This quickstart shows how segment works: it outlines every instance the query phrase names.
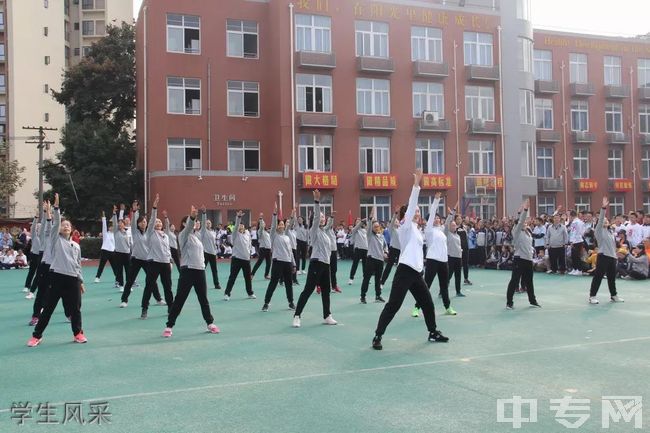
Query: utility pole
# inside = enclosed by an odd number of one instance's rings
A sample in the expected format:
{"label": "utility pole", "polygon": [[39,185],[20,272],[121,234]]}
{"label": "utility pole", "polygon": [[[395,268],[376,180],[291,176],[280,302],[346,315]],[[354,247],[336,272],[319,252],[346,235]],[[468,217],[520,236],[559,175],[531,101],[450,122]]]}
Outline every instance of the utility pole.
{"label": "utility pole", "polygon": [[26,143],[33,144],[37,144],[37,148],[39,149],[39,186],[38,209],[38,215],[42,215],[44,181],[43,170],[44,149],[50,150],[50,145],[55,143],[52,141],[46,141],[45,131],[55,131],[59,128],[52,128],[40,126],[37,127],[31,126],[21,128],[25,130],[34,130],[38,131],[38,141],[26,141]]}

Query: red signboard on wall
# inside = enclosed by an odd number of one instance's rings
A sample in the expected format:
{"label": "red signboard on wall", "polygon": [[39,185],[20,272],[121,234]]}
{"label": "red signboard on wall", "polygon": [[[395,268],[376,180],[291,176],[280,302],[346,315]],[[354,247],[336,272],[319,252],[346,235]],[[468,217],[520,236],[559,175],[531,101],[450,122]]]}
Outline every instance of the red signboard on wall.
{"label": "red signboard on wall", "polygon": [[596,180],[590,179],[580,179],[576,180],[577,190],[581,192],[593,192],[597,191],[598,187],[598,183]]}
{"label": "red signboard on wall", "polygon": [[338,179],[338,175],[335,173],[309,172],[304,172],[302,180],[302,187],[309,189],[334,189],[338,188],[339,183]]}
{"label": "red signboard on wall", "polygon": [[474,182],[475,187],[484,187],[487,189],[492,189],[503,190],[503,175],[497,175],[495,176],[472,176],[473,179],[475,179]]}
{"label": "red signboard on wall", "polygon": [[388,190],[397,188],[397,176],[390,174],[362,174],[362,189],[381,189]]}
{"label": "red signboard on wall", "polygon": [[632,191],[633,187],[633,183],[632,180],[628,179],[615,179],[611,181],[612,183],[612,190],[617,192],[621,192]]}
{"label": "red signboard on wall", "polygon": [[443,175],[429,174],[424,174],[422,180],[422,185],[421,183],[423,189],[438,189],[442,190],[452,188],[452,180],[451,176],[442,174]]}

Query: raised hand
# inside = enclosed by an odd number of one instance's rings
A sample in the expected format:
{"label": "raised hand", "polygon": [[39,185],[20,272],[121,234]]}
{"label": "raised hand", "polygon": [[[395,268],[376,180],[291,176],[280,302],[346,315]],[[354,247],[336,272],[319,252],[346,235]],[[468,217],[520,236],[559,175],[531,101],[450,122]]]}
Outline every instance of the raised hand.
{"label": "raised hand", "polygon": [[608,197],[604,196],[602,200],[602,207],[604,208],[608,208],[609,204],[609,202]]}
{"label": "raised hand", "polygon": [[414,186],[419,186],[422,178],[423,177],[423,173],[421,169],[417,169],[413,175],[414,179]]}
{"label": "raised hand", "polygon": [[276,201],[274,204],[274,214],[277,214],[278,212],[278,205]]}
{"label": "raised hand", "polygon": [[236,215],[241,218],[242,217],[244,216],[244,212],[240,210],[239,210]]}
{"label": "raised hand", "polygon": [[193,204],[191,207],[191,209],[190,216],[195,219],[198,213],[196,208]]}
{"label": "raised hand", "polygon": [[157,208],[158,207],[159,199],[159,194],[156,194],[155,199],[153,203],[153,208]]}
{"label": "raised hand", "polygon": [[437,192],[435,195],[435,199],[440,199],[442,197],[442,193],[441,192]]}
{"label": "raised hand", "polygon": [[101,214],[102,218],[105,218],[105,213],[106,212],[102,211],[102,216]]}
{"label": "raised hand", "polygon": [[530,199],[528,198],[524,201],[523,205],[522,205],[524,210],[528,210],[530,207]]}
{"label": "raised hand", "polygon": [[132,210],[134,211],[138,211],[139,209],[139,204],[137,200],[134,200],[132,204]]}
{"label": "raised hand", "polygon": [[200,208],[200,209],[202,213],[206,213],[207,209],[205,204],[202,204]]}
{"label": "raised hand", "polygon": [[455,202],[454,210],[458,210],[459,206],[459,201],[457,200],[456,204]]}
{"label": "raised hand", "polygon": [[59,206],[59,194],[57,193],[55,193],[54,206],[56,208],[60,207]]}
{"label": "raised hand", "polygon": [[317,189],[313,191],[313,196],[315,201],[320,201],[321,194],[319,190]]}
{"label": "raised hand", "polygon": [[121,203],[119,207],[119,208],[121,211],[125,211],[126,207],[125,204]]}
{"label": "raised hand", "polygon": [[114,214],[117,213],[117,209],[118,209],[117,205],[113,205],[113,212]]}
{"label": "raised hand", "polygon": [[167,218],[168,215],[166,210],[163,210],[162,213],[163,218]]}

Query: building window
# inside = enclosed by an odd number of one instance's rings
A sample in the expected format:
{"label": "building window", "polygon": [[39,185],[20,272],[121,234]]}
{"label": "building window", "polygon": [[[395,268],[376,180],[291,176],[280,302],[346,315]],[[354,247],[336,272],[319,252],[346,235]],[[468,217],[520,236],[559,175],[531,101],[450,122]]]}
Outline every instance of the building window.
{"label": "building window", "polygon": [[167,52],[198,54],[200,53],[200,16],[173,14],[167,14]]}
{"label": "building window", "polygon": [[201,141],[197,139],[169,138],[167,142],[168,152],[168,170],[172,171],[185,170],[197,170],[201,169]]}
{"label": "building window", "polygon": [[535,113],[536,125],[537,129],[544,129],[553,130],[553,99],[547,99],[535,98]]}
{"label": "building window", "polygon": [[228,170],[236,172],[255,172],[260,171],[260,146],[258,141],[242,140],[228,140]]}
{"label": "building window", "polygon": [[[299,211],[299,215],[302,216],[305,221],[309,221],[308,220],[309,215],[313,215],[315,208],[311,191],[300,198]],[[332,195],[327,194],[323,191],[321,195],[320,206],[321,212],[325,215],[332,215],[333,207],[333,199]]]}
{"label": "building window", "polygon": [[644,194],[643,197],[643,205],[644,211],[646,214],[650,213],[650,194]]}
{"label": "building window", "polygon": [[167,77],[167,92],[168,114],[174,114],[201,115],[201,84],[200,79],[175,77]]}
{"label": "building window", "polygon": [[644,88],[650,87],[650,59],[638,59],[638,87]]}
{"label": "building window", "polygon": [[82,49],[82,53],[83,57],[87,57],[90,54],[92,46],[83,46]]}
{"label": "building window", "polygon": [[575,210],[579,213],[585,211],[590,211],[591,209],[590,200],[590,196],[585,194],[577,194],[575,197]]}
{"label": "building window", "polygon": [[44,7],[45,8],[49,8],[49,0],[45,0],[43,1]]}
{"label": "building window", "polygon": [[82,9],[87,10],[101,10],[105,9],[105,0],[82,0]]}
{"label": "building window", "polygon": [[486,193],[488,194],[483,194],[479,199],[471,200],[467,206],[468,214],[474,217],[479,218],[483,220],[490,220],[496,217],[496,196],[491,192]]}
{"label": "building window", "polygon": [[519,70],[525,72],[533,72],[533,41],[529,39],[520,37],[518,40],[518,60]]}
{"label": "building window", "polygon": [[641,153],[641,172],[640,174],[642,179],[646,180],[650,180],[650,148],[646,147],[643,147]]}
{"label": "building window", "polygon": [[357,78],[357,114],[362,115],[371,115],[390,116],[390,80]]}
{"label": "building window", "polygon": [[574,179],[589,179],[589,149],[583,148],[574,149]]}
{"label": "building window", "polygon": [[650,134],[650,105],[646,104],[639,105],[639,123],[640,133],[645,134]]}
{"label": "building window", "polygon": [[259,117],[259,83],[255,82],[235,81],[228,81],[228,116],[235,117]]}
{"label": "building window", "polygon": [[540,178],[554,178],[554,152],[552,147],[537,147],[537,176]]}
{"label": "building window", "polygon": [[548,50],[539,50],[535,49],[533,54],[534,58],[533,66],[534,76],[536,80],[541,80],[550,81],[553,79],[552,66],[553,68],[552,59],[552,51]]}
{"label": "building window", "polygon": [[624,196],[617,194],[618,195],[613,195],[609,197],[610,204],[609,209],[611,216],[621,215],[625,213]]}
{"label": "building window", "polygon": [[495,116],[494,109],[494,89],[491,87],[469,86],[465,86],[465,104],[466,118],[467,120],[476,119],[483,119],[487,121],[494,121]]}
{"label": "building window", "polygon": [[586,54],[570,53],[570,83],[583,83],[583,84],[588,82],[588,75],[587,70],[588,66]]}
{"label": "building window", "polygon": [[49,29],[46,25],[46,27],[43,27],[43,33],[46,38],[49,34]]}
{"label": "building window", "polygon": [[531,0],[516,0],[516,14],[517,18],[522,20],[529,21],[531,20]]}
{"label": "building window", "polygon": [[5,24],[4,16],[4,12],[2,11],[0,11],[0,29],[3,29]]}
{"label": "building window", "polygon": [[297,74],[296,79],[297,93],[296,91],[297,101],[297,112],[303,112],[332,113],[332,77],[325,75],[319,75]]}
{"label": "building window", "polygon": [[[428,194],[421,193],[418,198],[418,206],[420,209],[420,213],[422,217],[428,219],[431,210],[431,206],[435,199],[435,195],[431,194],[427,195]],[[435,213],[441,216],[446,214],[445,199],[443,195],[440,199],[437,209],[433,209]]]}
{"label": "building window", "polygon": [[442,38],[442,33],[441,29],[429,27],[421,27],[415,26],[411,28],[411,37],[412,61],[424,61],[438,63],[442,63],[443,59]]}
{"label": "building window", "polygon": [[421,169],[424,174],[445,174],[444,161],[444,142],[440,139],[416,139],[416,169]]}
{"label": "building window", "polygon": [[1,94],[5,94],[6,92],[6,75],[4,74],[0,74],[0,92]]}
{"label": "building window", "polygon": [[622,122],[622,105],[617,103],[607,103],[605,106],[606,130],[608,132],[618,133],[622,133],[623,129]]}
{"label": "building window", "polygon": [[443,85],[440,83],[435,83],[413,82],[413,117],[417,118],[421,118],[424,111],[430,111],[438,113],[439,118],[444,118],[444,94]]}
{"label": "building window", "polygon": [[0,61],[5,61],[5,45],[4,43],[0,43]]}
{"label": "building window", "polygon": [[95,22],[92,20],[86,20],[82,21],[82,35],[87,36],[91,36],[95,35]]}
{"label": "building window", "polygon": [[44,84],[44,92],[45,94],[49,94],[49,86],[48,84]]}
{"label": "building window", "polygon": [[552,215],[555,211],[556,208],[555,203],[555,197],[546,195],[538,195],[537,199],[538,209],[538,216],[543,214],[548,215]]}
{"label": "building window", "polygon": [[528,90],[520,89],[519,92],[520,118],[520,124],[533,125],[534,123],[534,95],[532,91]]}
{"label": "building window", "polygon": [[494,175],[495,171],[495,162],[494,143],[490,141],[468,141],[469,157],[469,175]]}
{"label": "building window", "polygon": [[531,177],[536,177],[536,157],[535,142],[523,141],[521,143],[521,154],[522,176]]}
{"label": "building window", "polygon": [[299,171],[302,172],[314,171],[319,172],[331,172],[332,136],[328,135],[304,134],[299,135]]}
{"label": "building window", "polygon": [[588,105],[587,101],[577,100],[572,100],[571,103],[571,127],[572,131],[589,131],[588,114]]}
{"label": "building window", "polygon": [[623,149],[611,149],[611,147],[608,151],[608,175],[609,179],[619,179],[623,178]]}
{"label": "building window", "polygon": [[360,155],[359,159],[360,163],[360,173],[390,173],[390,143],[388,138],[384,137],[359,137],[359,143]]}
{"label": "building window", "polygon": [[227,57],[250,58],[254,59],[258,58],[258,23],[254,21],[250,21],[227,19]]}
{"label": "building window", "polygon": [[51,62],[50,56],[46,56],[45,55],[44,60],[45,65],[49,65]]}
{"label": "building window", "polygon": [[621,58],[614,56],[604,56],[604,85],[621,86]]}
{"label": "building window", "polygon": [[391,220],[392,213],[391,210],[391,203],[390,196],[385,196],[381,195],[375,196],[366,196],[362,195],[360,198],[360,218],[369,218],[373,207],[376,209],[376,220],[380,222],[387,222]]}
{"label": "building window", "polygon": [[80,47],[75,47],[74,50],[74,55],[75,57],[79,57],[81,52],[81,51]]}
{"label": "building window", "polygon": [[0,123],[6,123],[6,104],[0,104]]}
{"label": "building window", "polygon": [[44,122],[49,122],[50,118],[50,117],[49,113],[44,113]]}
{"label": "building window", "polygon": [[79,24],[79,22],[75,22],[73,26],[73,28],[76,32],[77,31],[80,29]]}
{"label": "building window", "polygon": [[493,38],[492,34],[486,33],[464,32],[464,64],[466,65],[493,66]]}
{"label": "building window", "polygon": [[378,57],[387,58],[389,55],[389,47],[388,36],[389,27],[387,23],[371,21],[355,21],[356,48],[356,57]]}
{"label": "building window", "polygon": [[295,14],[296,26],[296,51],[331,53],[331,18],[327,16],[313,15],[309,15]]}

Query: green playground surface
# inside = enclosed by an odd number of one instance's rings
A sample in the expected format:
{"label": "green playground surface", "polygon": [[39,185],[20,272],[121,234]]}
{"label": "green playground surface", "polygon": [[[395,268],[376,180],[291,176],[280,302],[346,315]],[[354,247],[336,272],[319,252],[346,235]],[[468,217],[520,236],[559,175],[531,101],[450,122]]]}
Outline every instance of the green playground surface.
{"label": "green playground surface", "polygon": [[[248,300],[240,277],[230,302],[223,302],[223,291],[208,290],[212,311],[221,332],[218,336],[206,333],[196,296],[191,293],[170,339],[162,339],[167,308],[151,305],[148,320],[139,320],[144,278],[143,273],[126,309],[118,308],[120,294],[114,289],[109,267],[101,283],[93,284],[95,267],[84,267],[87,291],[83,298],[83,327],[89,342],[83,346],[72,343],[72,334],[59,303],[40,346],[27,348],[32,302],[21,292],[27,270],[0,271],[0,432],[123,432],[136,433],[189,432],[232,433],[499,432],[518,431],[550,433],[570,430],[559,423],[555,412],[550,409],[550,399],[589,399],[589,417],[576,432],[621,432],[650,431],[650,412],[643,419],[643,429],[634,429],[634,418],[614,420],[606,430],[602,426],[602,396],[650,396],[650,285],[646,282],[616,281],[624,304],[610,304],[605,281],[600,289],[600,306],[587,305],[590,278],[535,274],[536,291],[542,310],[529,308],[526,295],[516,295],[514,312],[505,310],[505,288],[510,275],[507,271],[469,270],[474,285],[463,288],[468,297],[451,299],[458,316],[443,316],[441,301],[434,296],[439,329],[452,340],[447,344],[429,344],[423,319],[409,316],[414,300],[409,296],[384,337],[384,351],[373,351],[370,346],[382,303],[359,304],[360,274],[351,286],[347,284],[350,261],[339,262],[339,279],[343,294],[332,294],[332,311],[338,326],[323,326],[319,295],[313,294],[303,314],[301,329],[291,329],[292,314],[287,308],[283,286],[277,288],[269,313],[260,312],[267,283],[259,272],[253,284],[258,300]],[[497,422],[497,399],[537,399],[537,422],[525,422],[516,430],[511,422]],[[76,417],[63,424],[65,403],[72,407],[81,402],[82,419],[96,422],[82,426]],[[19,402],[31,404],[30,417],[19,427],[17,410],[10,407]],[[92,417],[90,404],[105,402],[106,417]],[[229,263],[219,263],[220,283],[225,286]],[[506,406],[506,419],[512,415],[512,406]],[[296,299],[303,286],[294,289]],[[437,281],[431,291],[437,294]],[[528,405],[522,411],[528,418]]]}

